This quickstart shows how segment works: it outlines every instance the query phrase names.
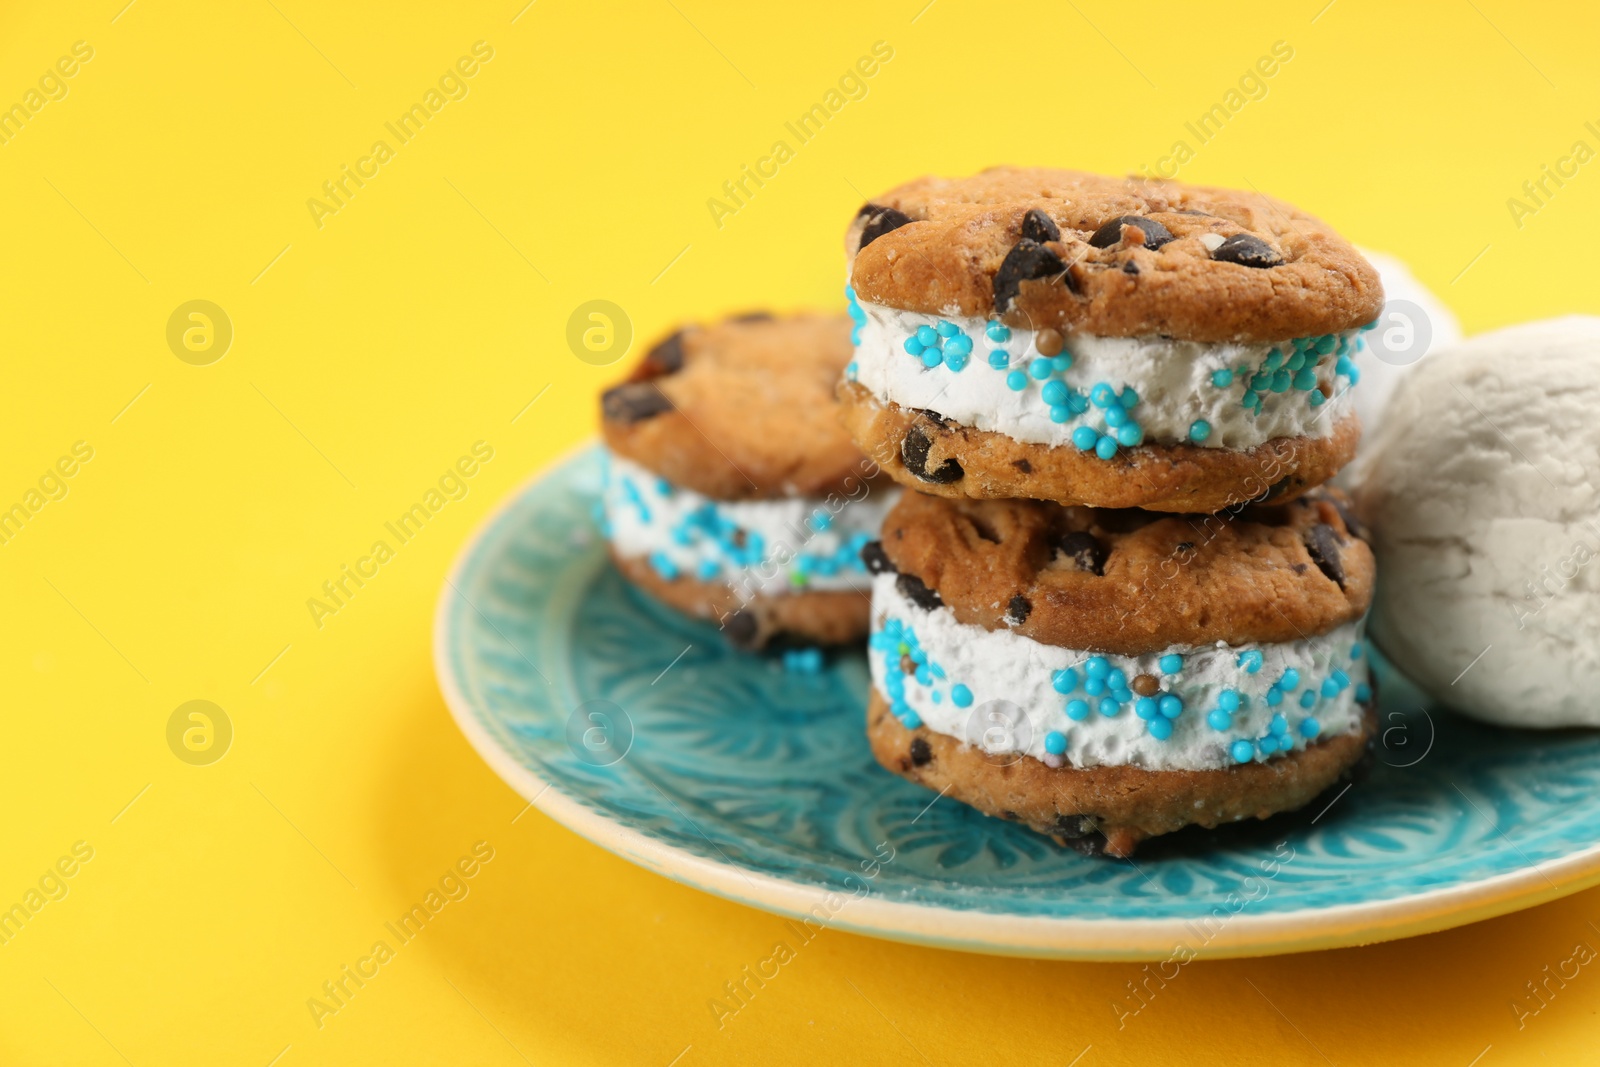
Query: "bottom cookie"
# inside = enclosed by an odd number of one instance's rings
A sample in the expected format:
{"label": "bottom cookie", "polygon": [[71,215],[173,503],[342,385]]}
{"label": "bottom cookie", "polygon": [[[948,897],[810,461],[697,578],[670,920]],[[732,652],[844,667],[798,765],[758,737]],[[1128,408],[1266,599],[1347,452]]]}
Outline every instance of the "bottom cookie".
{"label": "bottom cookie", "polygon": [[853,590],[802,591],[757,596],[744,601],[728,584],[702,581],[682,575],[667,580],[645,558],[620,556],[613,550],[610,555],[618,570],[633,583],[672,608],[693,617],[718,621],[730,642],[740,648],[758,649],[780,639],[805,644],[843,644],[863,640],[869,628],[870,599],[866,592]]}
{"label": "bottom cookie", "polygon": [[1131,766],[1065,767],[1054,769],[1029,755],[995,756],[952,736],[920,727],[910,730],[894,717],[883,697],[873,688],[867,710],[868,738],[877,761],[890,771],[993,816],[1017,822],[1087,854],[1129,857],[1142,840],[1193,825],[1209,828],[1249,818],[1262,818],[1303,807],[1359,761],[1376,729],[1376,714],[1367,707],[1361,731],[1328,738],[1302,750],[1270,761],[1244,764],[1222,770],[1150,771]]}

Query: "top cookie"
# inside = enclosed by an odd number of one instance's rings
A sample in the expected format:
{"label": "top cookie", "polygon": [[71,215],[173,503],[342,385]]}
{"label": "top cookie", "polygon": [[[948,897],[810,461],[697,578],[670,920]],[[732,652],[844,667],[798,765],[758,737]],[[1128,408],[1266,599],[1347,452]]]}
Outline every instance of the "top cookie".
{"label": "top cookie", "polygon": [[941,600],[962,623],[1015,632],[1047,645],[1137,656],[1178,645],[1273,643],[1313,637],[1364,615],[1373,593],[1374,559],[1340,493],[1325,487],[1284,505],[1247,507],[1234,514],[1166,516],[1135,510],[1102,510],[1020,500],[952,500],[908,491],[884,521],[881,558],[898,570],[912,599]]}
{"label": "top cookie", "polygon": [[870,469],[841,423],[833,390],[852,353],[849,318],[808,313],[778,318],[762,313],[735,317],[714,325],[685,327],[651,348],[625,381],[602,395],[602,432],[607,447],[681,486],[723,501],[848,493]]}
{"label": "top cookie", "polygon": [[861,209],[846,235],[853,289],[860,300],[927,314],[997,316],[1013,323],[1110,336],[1162,335],[1203,342],[1271,342],[1356,328],[1376,318],[1384,302],[1379,276],[1354,247],[1319,220],[1263,194],[1132,177],[1120,179],[1067,170],[1001,167],[965,179],[921,178],[884,193]]}

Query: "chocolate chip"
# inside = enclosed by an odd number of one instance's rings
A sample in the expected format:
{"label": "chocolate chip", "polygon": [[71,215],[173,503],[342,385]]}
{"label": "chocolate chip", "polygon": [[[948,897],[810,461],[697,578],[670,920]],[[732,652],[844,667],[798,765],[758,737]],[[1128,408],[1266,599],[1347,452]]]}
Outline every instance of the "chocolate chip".
{"label": "chocolate chip", "polygon": [[1091,534],[1085,531],[1071,531],[1062,536],[1058,543],[1059,550],[1073,560],[1079,570],[1087,571],[1096,575],[1103,575],[1103,568],[1108,552],[1104,544]]}
{"label": "chocolate chip", "polygon": [[1307,530],[1304,535],[1304,542],[1313,561],[1326,576],[1343,587],[1345,578],[1345,574],[1341,559],[1341,546],[1337,532],[1328,524],[1318,523]]}
{"label": "chocolate chip", "polygon": [[1067,267],[1059,256],[1035,240],[1025,237],[1006,255],[993,279],[994,307],[1001,312],[1007,311],[1019,293],[1020,282],[1065,274]]}
{"label": "chocolate chip", "polygon": [[874,575],[889,572],[894,572],[895,568],[883,548],[881,541],[872,541],[864,545],[860,552],[860,556],[869,573]]}
{"label": "chocolate chip", "polygon": [[764,310],[753,310],[733,316],[729,321],[739,323],[745,323],[772,320],[774,316],[772,312]]}
{"label": "chocolate chip", "polygon": [[1104,855],[1107,842],[1105,836],[1096,830],[1082,837],[1067,840],[1067,845],[1085,857],[1096,858]]}
{"label": "chocolate chip", "polygon": [[1130,688],[1139,696],[1153,696],[1160,691],[1160,682],[1156,676],[1148,674],[1140,674],[1133,679]]}
{"label": "chocolate chip", "polygon": [[910,747],[910,758],[913,766],[922,766],[932,761],[933,755],[929,743],[923,737],[917,737],[912,740]]}
{"label": "chocolate chip", "polygon": [[933,610],[943,605],[943,601],[937,592],[931,589],[920,579],[913,575],[899,574],[896,583],[897,591],[903,596],[924,609]]}
{"label": "chocolate chip", "polygon": [[645,357],[641,366],[641,376],[650,377],[674,373],[682,369],[684,362],[683,339],[686,331],[679,330],[655,346]]}
{"label": "chocolate chip", "polygon": [[1212,259],[1254,268],[1269,268],[1281,265],[1284,261],[1281,255],[1259,237],[1241,233],[1228,238],[1212,252]]}
{"label": "chocolate chip", "polygon": [[1019,625],[1026,621],[1032,609],[1031,601],[1021,594],[1012,596],[1008,605],[1007,620],[1014,625]]}
{"label": "chocolate chip", "polygon": [[913,409],[918,415],[931,421],[940,427],[943,428],[953,425],[953,420],[944,416],[940,413],[930,409]]}
{"label": "chocolate chip", "polygon": [[754,614],[745,610],[739,610],[726,617],[723,622],[723,629],[730,643],[739,648],[748,649],[755,646],[759,629],[758,620]]}
{"label": "chocolate chip", "polygon": [[858,244],[858,252],[880,237],[914,221],[908,215],[894,208],[867,204],[857,214],[868,217]]}
{"label": "chocolate chip", "polygon": [[1352,536],[1364,539],[1364,529],[1351,508],[1347,499],[1339,495],[1330,493],[1321,496],[1332,505],[1341,518],[1347,530]]}
{"label": "chocolate chip", "polygon": [[1176,546],[1176,550],[1181,552],[1186,551],[1191,551],[1194,547],[1194,543],[1190,541],[1184,541],[1178,543]]}
{"label": "chocolate chip", "polygon": [[1013,466],[1017,468],[1022,474],[1032,474],[1032,467],[1030,461],[1026,459],[1013,460]]}
{"label": "chocolate chip", "polygon": [[602,394],[602,412],[605,419],[626,424],[640,422],[673,409],[673,404],[652,381],[626,383],[607,390]]}
{"label": "chocolate chip", "polygon": [[1021,228],[1021,237],[1041,243],[1061,240],[1061,233],[1059,227],[1051,218],[1040,209],[1034,208],[1025,213]]}
{"label": "chocolate chip", "polygon": [[1140,269],[1137,263],[1129,259],[1122,265],[1121,269],[1125,274],[1132,275],[1136,275],[1140,274]]}
{"label": "chocolate chip", "polygon": [[1052,832],[1068,840],[1073,840],[1085,837],[1095,832],[1095,821],[1092,817],[1084,815],[1058,815],[1052,828]]}
{"label": "chocolate chip", "polygon": [[921,425],[913,424],[904,437],[901,450],[902,459],[907,469],[918,478],[938,484],[948,484],[961,480],[964,476],[964,471],[960,463],[953,458],[948,458],[934,471],[927,470],[928,453],[933,442]]}
{"label": "chocolate chip", "polygon": [[1122,239],[1123,226],[1134,226],[1144,234],[1144,247],[1154,250],[1175,239],[1173,234],[1157,221],[1140,216],[1124,215],[1112,219],[1102,225],[1090,238],[1089,243],[1094,248],[1107,248],[1116,246]]}

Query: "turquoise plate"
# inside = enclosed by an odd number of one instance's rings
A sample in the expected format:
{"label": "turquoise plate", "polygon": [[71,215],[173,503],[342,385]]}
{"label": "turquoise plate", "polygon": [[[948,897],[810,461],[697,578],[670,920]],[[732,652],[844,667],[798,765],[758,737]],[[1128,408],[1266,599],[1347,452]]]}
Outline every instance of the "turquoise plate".
{"label": "turquoise plate", "polygon": [[463,552],[443,590],[436,617],[434,660],[442,691],[462,731],[497,773],[550,817],[601,846],[687,885],[822,927],[963,950],[1058,958],[1153,959],[1187,951],[1212,956],[1257,955],[1365,943],[1437,930],[1540,903],[1600,882],[1600,733],[1519,733],[1492,729],[1433,711],[1395,672],[1381,668],[1382,738],[1370,776],[1343,792],[1331,791],[1300,812],[1210,832],[1193,830],[1147,842],[1134,861],[1090,859],[906,782],[876,765],[863,735],[866,659],[856,651],[834,654],[817,675],[787,671],[779,658],[733,653],[712,626],[684,619],[631,587],[611,568],[592,515],[598,492],[599,452],[587,448],[526,485],[487,521]]}

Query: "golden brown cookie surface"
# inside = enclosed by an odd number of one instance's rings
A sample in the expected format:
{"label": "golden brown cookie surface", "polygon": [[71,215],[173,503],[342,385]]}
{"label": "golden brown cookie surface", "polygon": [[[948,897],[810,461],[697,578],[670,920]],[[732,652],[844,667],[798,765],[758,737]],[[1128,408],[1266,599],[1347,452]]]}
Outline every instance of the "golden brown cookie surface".
{"label": "golden brown cookie surface", "polygon": [[1135,178],[1114,178],[1068,170],[999,167],[963,179],[924,177],[885,192],[860,210],[846,237],[853,289],[860,300],[928,314],[997,315],[1018,323],[1111,336],[1164,335],[1198,341],[1272,341],[1351,329],[1375,319],[1384,299],[1376,270],[1327,224],[1285,203],[1257,193]]}
{"label": "golden brown cookie surface", "polygon": [[996,817],[1015,821],[1081,850],[1119,857],[1130,856],[1141,840],[1192,825],[1208,827],[1300,809],[1359,762],[1376,728],[1376,715],[1368,708],[1361,730],[1331,738],[1275,760],[1218,770],[1152,771],[1134,767],[1053,768],[1027,755],[999,761],[954,737],[923,728],[909,729],[894,717],[882,696],[874,689],[867,709],[868,735],[875,757],[886,769]]}
{"label": "golden brown cookie surface", "polygon": [[1110,462],[1068,445],[1053,446],[1021,442],[1005,434],[963,426],[929,412],[906,408],[881,400],[858,382],[841,382],[839,392],[844,423],[870,459],[896,481],[926,493],[963,498],[1028,498],[1099,507],[1138,507],[1155,511],[1211,513],[1255,498],[1285,500],[1327,480],[1355,455],[1360,425],[1353,413],[1338,421],[1326,437],[1277,438],[1251,449],[1216,449],[1187,444],[1148,444],[1122,449]]}
{"label": "golden brown cookie surface", "polygon": [[1073,508],[1025,500],[954,500],[907,492],[884,523],[882,549],[895,569],[918,580],[951,609],[959,622],[992,630],[1004,629],[1048,645],[1137,656],[1179,645],[1275,643],[1313,637],[1362,617],[1371,601],[1375,565],[1370,548],[1351,528],[1346,499],[1337,490],[1321,489],[1285,504],[1255,506],[1214,515],[1164,516],[1142,511]]}
{"label": "golden brown cookie surface", "polygon": [[709,326],[688,326],[655,345],[625,381],[602,396],[602,430],[607,447],[680,485],[720,500],[813,496],[848,490],[862,474],[860,454],[840,422],[834,387],[851,356],[850,321],[844,316],[809,314],[778,317],[740,317]]}

